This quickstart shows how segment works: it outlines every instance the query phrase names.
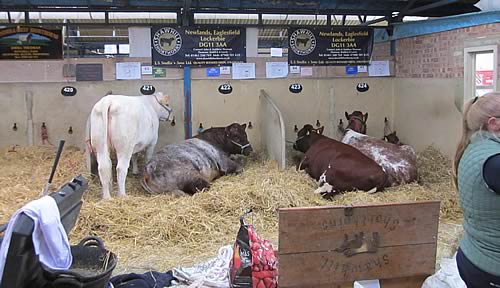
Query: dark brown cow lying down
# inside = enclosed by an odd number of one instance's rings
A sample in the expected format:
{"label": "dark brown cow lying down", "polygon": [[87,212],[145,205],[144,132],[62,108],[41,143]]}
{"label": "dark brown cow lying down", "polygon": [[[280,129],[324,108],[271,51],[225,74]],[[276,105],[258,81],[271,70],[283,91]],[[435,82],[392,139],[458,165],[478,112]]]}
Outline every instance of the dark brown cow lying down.
{"label": "dark brown cow lying down", "polygon": [[167,145],[153,155],[152,159],[146,164],[143,177],[141,183],[144,189],[151,193],[171,193],[178,196],[192,195],[198,191],[209,187],[210,182],[223,175],[242,172],[242,165],[230,159],[230,154],[242,154],[247,156],[252,152],[252,148],[247,138],[246,130],[246,124],[241,125],[236,122],[226,127],[209,128],[196,136],[181,143]]}
{"label": "dark brown cow lying down", "polygon": [[319,182],[319,187],[315,192],[331,198],[334,193],[355,190],[362,190],[372,193],[383,190],[387,185],[387,176],[381,167],[374,161],[352,146],[348,145],[322,135],[324,127],[315,130],[312,125],[306,124],[298,133],[298,137],[294,145],[294,149],[305,153],[302,161],[299,165],[299,170],[303,169],[313,178]]}

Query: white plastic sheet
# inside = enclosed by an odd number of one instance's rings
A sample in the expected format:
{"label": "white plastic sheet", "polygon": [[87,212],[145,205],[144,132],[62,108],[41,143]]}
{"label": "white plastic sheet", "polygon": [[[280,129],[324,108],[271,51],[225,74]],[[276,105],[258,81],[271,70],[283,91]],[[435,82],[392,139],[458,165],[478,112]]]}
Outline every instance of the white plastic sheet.
{"label": "white plastic sheet", "polygon": [[421,288],[467,288],[460,276],[456,262],[456,252],[452,258],[442,258],[440,264],[440,268],[435,274],[428,277],[424,282]]}

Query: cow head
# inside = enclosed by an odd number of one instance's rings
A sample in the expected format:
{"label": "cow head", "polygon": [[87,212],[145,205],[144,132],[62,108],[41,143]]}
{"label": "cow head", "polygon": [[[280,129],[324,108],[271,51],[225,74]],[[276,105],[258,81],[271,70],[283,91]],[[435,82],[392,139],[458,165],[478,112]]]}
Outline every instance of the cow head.
{"label": "cow head", "polygon": [[157,109],[160,122],[161,121],[172,121],[174,118],[174,112],[172,108],[170,106],[170,99],[169,95],[163,95],[163,93],[159,92],[153,94],[153,96],[156,100],[157,104],[159,105],[159,109]]}
{"label": "cow head", "polygon": [[302,129],[297,132],[297,138],[293,146],[294,149],[304,153],[307,151],[317,138],[317,137],[314,136],[321,135],[322,135],[324,130],[324,126],[321,127],[317,129],[314,129],[312,125],[308,124],[306,124]]}
{"label": "cow head", "polygon": [[366,134],[366,124],[368,116],[368,113],[363,114],[361,111],[355,111],[349,115],[347,111],[346,110],[345,115],[346,119],[348,120],[348,124],[346,129],[350,129],[357,132],[362,134]]}
{"label": "cow head", "polygon": [[234,123],[224,128],[225,138],[225,144],[223,149],[228,153],[233,154],[242,154],[246,156],[250,155],[250,153],[254,150],[249,142],[247,135],[245,130],[247,126],[246,123],[241,125],[237,123]]}
{"label": "cow head", "polygon": [[385,140],[390,143],[394,144],[401,145],[401,143],[397,135],[396,136],[396,131],[393,131],[393,132],[389,134],[384,136],[384,140]]}

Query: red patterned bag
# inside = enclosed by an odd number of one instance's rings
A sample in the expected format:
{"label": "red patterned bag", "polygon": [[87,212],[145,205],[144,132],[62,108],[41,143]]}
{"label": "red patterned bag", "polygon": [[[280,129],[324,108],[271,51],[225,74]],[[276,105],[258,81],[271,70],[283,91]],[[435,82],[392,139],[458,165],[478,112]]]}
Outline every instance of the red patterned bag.
{"label": "red patterned bag", "polygon": [[235,242],[233,248],[233,257],[230,263],[229,275],[231,288],[277,288],[278,276],[278,260],[276,256],[271,241],[261,239],[257,234],[253,226],[245,224],[243,215],[240,219],[240,228]]}

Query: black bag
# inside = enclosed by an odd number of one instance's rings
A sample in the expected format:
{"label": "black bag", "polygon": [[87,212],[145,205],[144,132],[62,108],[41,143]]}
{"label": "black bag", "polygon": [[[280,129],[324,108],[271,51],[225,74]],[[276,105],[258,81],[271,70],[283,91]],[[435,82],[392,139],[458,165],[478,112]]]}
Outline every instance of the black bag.
{"label": "black bag", "polygon": [[73,261],[71,266],[68,270],[62,271],[49,269],[44,266],[44,278],[50,283],[46,287],[57,288],[107,288],[111,275],[117,264],[117,258],[114,253],[105,249],[103,242],[99,237],[85,237],[78,245],[72,245],[71,250]]}

